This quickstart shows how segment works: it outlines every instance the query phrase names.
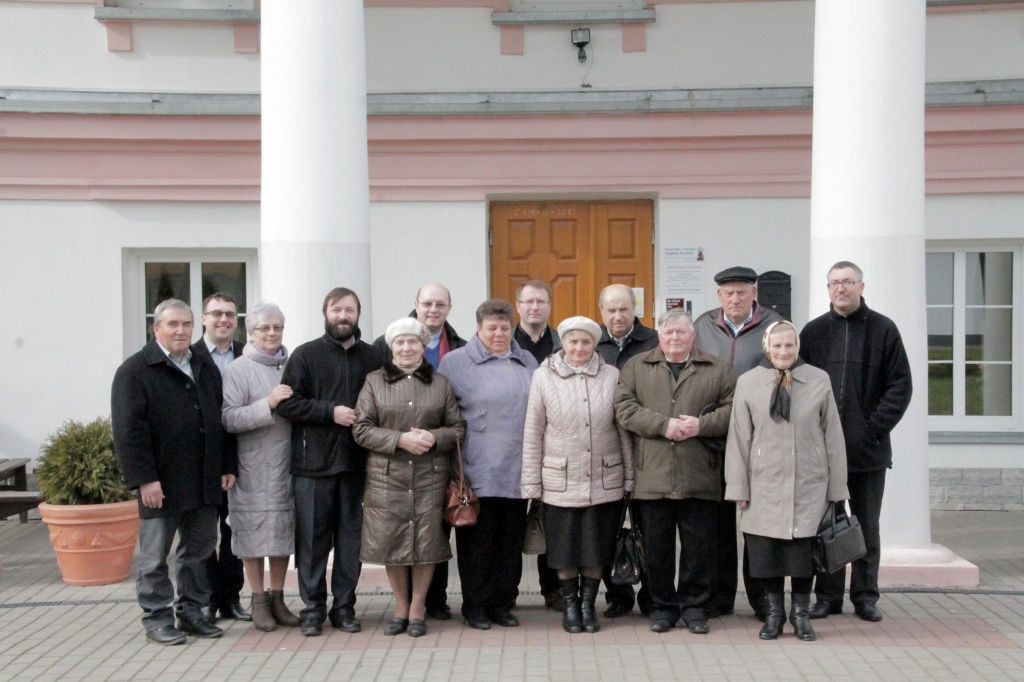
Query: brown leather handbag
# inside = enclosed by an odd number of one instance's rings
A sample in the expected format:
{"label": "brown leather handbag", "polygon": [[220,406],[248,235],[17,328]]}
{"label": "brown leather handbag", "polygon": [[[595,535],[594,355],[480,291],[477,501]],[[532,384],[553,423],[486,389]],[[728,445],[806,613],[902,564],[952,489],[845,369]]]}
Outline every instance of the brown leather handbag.
{"label": "brown leather handbag", "polygon": [[465,478],[463,459],[461,453],[461,448],[457,439],[456,444],[458,463],[458,479],[451,479],[448,484],[444,511],[443,515],[444,521],[453,527],[464,527],[476,525],[479,513],[480,502]]}

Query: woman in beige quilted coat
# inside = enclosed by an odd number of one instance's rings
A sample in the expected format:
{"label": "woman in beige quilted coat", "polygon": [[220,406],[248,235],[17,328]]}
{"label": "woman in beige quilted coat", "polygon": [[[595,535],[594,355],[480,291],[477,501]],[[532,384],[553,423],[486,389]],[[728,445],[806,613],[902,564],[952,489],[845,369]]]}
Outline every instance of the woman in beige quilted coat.
{"label": "woman in beige quilted coat", "polygon": [[571,633],[599,631],[595,603],[603,568],[612,562],[623,496],[633,491],[634,476],[630,435],[616,425],[613,401],[619,372],[593,351],[601,337],[601,328],[587,317],[573,317],[562,322],[557,329],[564,348],[544,361],[533,375],[525,425],[521,490],[522,498],[542,499],[548,565],[557,570],[564,603],[562,628]]}

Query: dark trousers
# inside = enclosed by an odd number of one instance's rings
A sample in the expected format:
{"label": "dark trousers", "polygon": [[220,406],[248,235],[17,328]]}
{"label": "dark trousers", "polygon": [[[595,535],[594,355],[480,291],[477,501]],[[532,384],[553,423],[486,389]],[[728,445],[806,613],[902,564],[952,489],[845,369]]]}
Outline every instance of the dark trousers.
{"label": "dark trousers", "polygon": [[329,552],[334,551],[331,585],[333,604],[330,611],[332,622],[344,615],[354,615],[355,593],[361,567],[359,558],[362,524],[362,504],[365,482],[365,474],[347,472],[325,477],[294,477],[296,551],[295,556],[300,594],[305,606],[301,613],[302,617],[318,617],[322,620],[327,614],[327,596],[326,573]]}
{"label": "dark trousers", "polygon": [[546,597],[550,594],[557,593],[559,586],[557,571],[548,566],[546,554],[539,554],[537,557],[537,564],[539,584],[541,593]]}
{"label": "dark trousers", "polygon": [[[712,579],[716,555],[718,502],[698,499],[662,500],[638,500],[635,504],[641,523],[647,567],[647,583],[652,599],[650,614],[652,619],[666,619],[674,623],[681,617],[686,622],[696,619],[707,619],[711,597]],[[677,531],[680,542],[677,587],[675,550]]]}
{"label": "dark trousers", "polygon": [[[638,594],[631,585],[616,585],[611,580],[611,567],[609,566],[603,569],[603,581],[606,588],[606,603],[610,606],[614,604],[620,605],[627,611],[631,611],[635,603],[639,604],[641,612],[645,614],[649,613],[652,601],[645,574],[641,574],[640,588]],[[635,525],[643,532],[640,518],[633,518],[631,514],[630,522]],[[627,500],[623,499],[622,504],[628,504]]]}
{"label": "dark trousers", "polygon": [[[850,493],[849,505],[851,513],[857,517],[863,531],[867,554],[851,564],[850,600],[856,606],[863,603],[876,603],[879,598],[878,577],[881,550],[879,522],[885,483],[886,470],[871,472],[848,472],[847,482]],[[818,599],[841,605],[843,601],[846,573],[846,568],[831,575],[816,577],[815,592]]]}
{"label": "dark trousers", "polygon": [[522,552],[527,522],[527,500],[481,496],[478,523],[474,526],[456,528],[457,558],[463,596],[462,614],[466,616],[486,611],[510,608],[519,594],[518,586],[522,576]]}
{"label": "dark trousers", "polygon": [[244,584],[244,571],[243,562],[232,553],[231,546],[231,529],[227,522],[228,508],[225,494],[224,503],[218,507],[219,517],[220,540],[218,550],[210,556],[206,564],[211,584],[212,592],[210,603],[212,609],[227,607],[240,601],[239,594]]}
{"label": "dark trousers", "polygon": [[[137,592],[139,603],[144,612],[142,622],[148,632],[166,625],[174,625],[174,614],[193,620],[202,618],[201,609],[210,605],[211,588],[206,563],[210,555],[215,551],[217,540],[217,507],[205,506],[198,509],[171,515],[140,519],[139,542],[139,556],[137,566]],[[174,586],[170,578],[167,560],[176,532],[179,538],[176,554],[175,569],[178,595],[176,601]]]}
{"label": "dark trousers", "polygon": [[[426,595],[425,604],[428,609],[444,607],[447,605],[447,588],[449,580],[449,562],[445,561],[435,565],[433,576]],[[443,531],[450,541],[452,527],[446,523],[443,523]]]}

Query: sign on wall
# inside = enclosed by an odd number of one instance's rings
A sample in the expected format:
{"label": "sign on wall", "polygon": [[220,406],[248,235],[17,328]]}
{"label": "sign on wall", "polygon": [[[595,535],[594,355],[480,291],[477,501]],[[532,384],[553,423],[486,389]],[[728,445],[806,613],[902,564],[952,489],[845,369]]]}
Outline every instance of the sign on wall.
{"label": "sign on wall", "polygon": [[661,255],[661,281],[663,285],[662,295],[665,300],[665,309],[683,308],[696,317],[706,310],[705,248],[701,246],[682,246],[680,247],[663,247]]}

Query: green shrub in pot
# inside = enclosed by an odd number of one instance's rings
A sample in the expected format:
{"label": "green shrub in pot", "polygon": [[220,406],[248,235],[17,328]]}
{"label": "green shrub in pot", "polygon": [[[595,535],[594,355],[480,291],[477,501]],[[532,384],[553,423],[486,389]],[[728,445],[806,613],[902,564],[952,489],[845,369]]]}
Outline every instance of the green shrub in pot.
{"label": "green shrub in pot", "polygon": [[105,504],[135,500],[134,494],[124,485],[113,442],[110,418],[99,418],[87,424],[68,420],[58,430],[50,435],[44,444],[34,473],[39,488],[48,503],[54,505],[82,505]]}

